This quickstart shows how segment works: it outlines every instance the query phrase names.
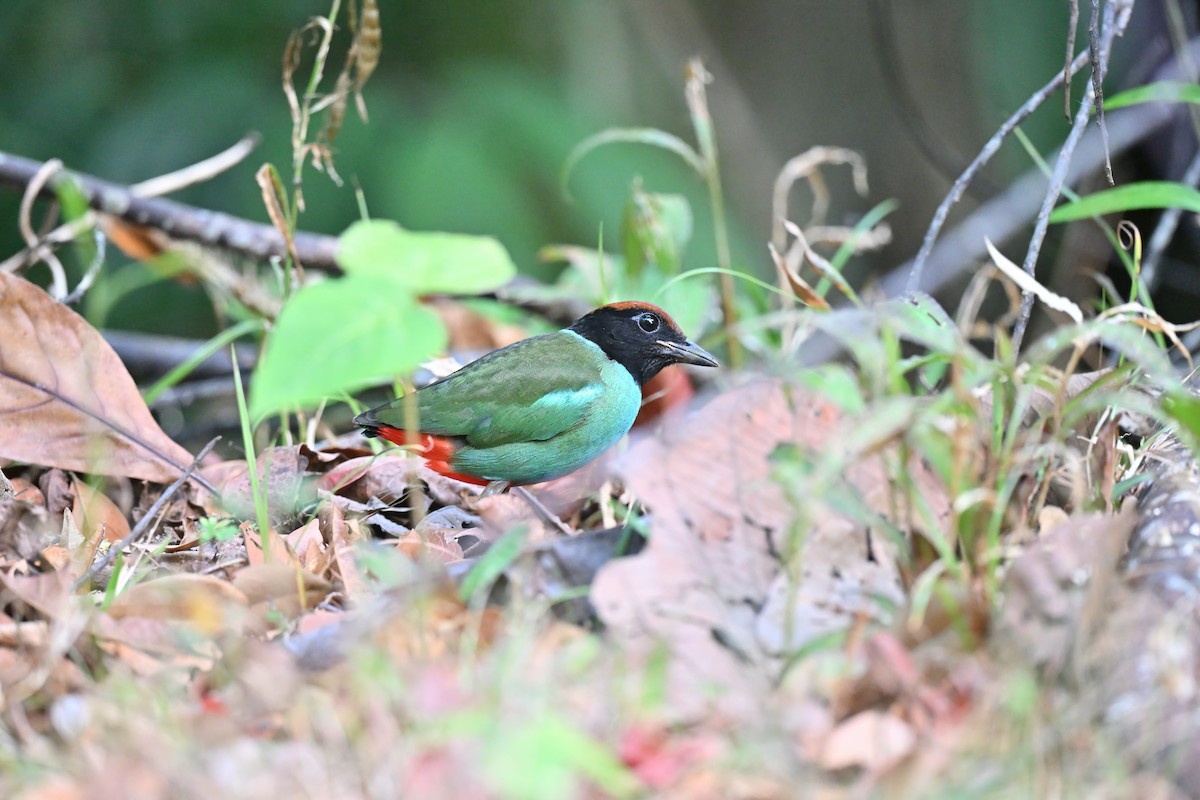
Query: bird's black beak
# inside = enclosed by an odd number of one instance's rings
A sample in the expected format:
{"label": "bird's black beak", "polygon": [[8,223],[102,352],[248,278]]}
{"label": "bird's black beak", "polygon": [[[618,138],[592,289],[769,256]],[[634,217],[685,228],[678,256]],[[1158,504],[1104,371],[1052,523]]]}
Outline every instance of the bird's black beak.
{"label": "bird's black beak", "polygon": [[698,345],[690,341],[680,343],[669,341],[660,340],[656,343],[662,348],[663,354],[674,362],[709,367],[719,367],[718,362],[712,355]]}

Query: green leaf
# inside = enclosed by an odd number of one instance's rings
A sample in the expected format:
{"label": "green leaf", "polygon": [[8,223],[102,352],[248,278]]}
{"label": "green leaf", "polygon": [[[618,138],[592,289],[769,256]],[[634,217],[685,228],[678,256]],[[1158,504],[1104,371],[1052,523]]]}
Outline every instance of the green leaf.
{"label": "green leaf", "polygon": [[460,587],[459,593],[464,602],[470,602],[479,589],[489,588],[511,565],[520,554],[529,532],[523,528],[517,528],[507,532],[493,543],[465,577]]}
{"label": "green leaf", "polygon": [[555,800],[578,795],[581,778],[594,783],[604,796],[620,798],[632,797],[638,794],[641,785],[609,748],[596,741],[567,721],[548,712],[543,712],[529,720],[509,727],[494,742],[486,754],[487,770],[501,796],[526,800]]}
{"label": "green leaf", "polygon": [[1178,207],[1193,213],[1200,213],[1200,191],[1180,183],[1163,181],[1147,181],[1120,186],[1095,193],[1059,207],[1050,215],[1050,222],[1056,223],[1083,219],[1110,213],[1142,209]]}
{"label": "green leaf", "polygon": [[865,404],[861,388],[855,374],[842,364],[830,363],[801,371],[795,378],[798,384],[821,395],[845,412],[860,412],[864,410]]}
{"label": "green leaf", "polygon": [[1149,102],[1179,102],[1200,104],[1200,84],[1171,81],[1162,81],[1133,88],[1104,99],[1104,107],[1106,111]]}
{"label": "green leaf", "polygon": [[692,233],[692,215],[690,206],[683,196],[648,193],[635,183],[623,214],[621,236],[626,263],[626,272],[635,278],[642,274],[642,266],[651,262],[661,274],[670,275],[680,273],[684,248]]}
{"label": "green leaf", "polygon": [[371,220],[354,223],[340,237],[336,259],[347,275],[382,279],[411,290],[414,295],[443,293],[466,294],[483,292],[502,286],[515,276],[517,268],[504,248],[495,238],[451,233],[408,231],[389,220]]}
{"label": "green leaf", "polygon": [[255,372],[250,406],[251,418],[258,420],[268,413],[293,407],[314,405],[326,397],[353,391],[409,372],[445,346],[447,335],[438,316],[401,291],[382,291],[376,277],[356,275],[305,286],[288,301],[268,339],[262,359]]}
{"label": "green leaf", "polygon": [[851,235],[839,247],[834,256],[829,259],[831,265],[840,273],[850,257],[854,254],[857,241],[899,207],[899,202],[893,199],[889,199],[878,204],[862,217],[854,227]]}
{"label": "green leaf", "polygon": [[1162,400],[1162,407],[1168,416],[1181,425],[1186,432],[1190,434],[1192,441],[1200,441],[1200,400],[1185,391],[1176,391],[1164,396]]}

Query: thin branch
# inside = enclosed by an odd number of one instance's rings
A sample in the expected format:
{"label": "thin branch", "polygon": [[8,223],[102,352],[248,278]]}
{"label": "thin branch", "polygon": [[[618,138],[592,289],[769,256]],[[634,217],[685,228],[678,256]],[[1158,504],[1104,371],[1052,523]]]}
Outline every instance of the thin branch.
{"label": "thin branch", "polygon": [[[69,172],[79,184],[89,206],[97,211],[140,225],[160,230],[172,237],[234,252],[259,261],[286,257],[287,249],[283,237],[273,226],[259,223],[161,198],[138,197],[130,187],[77,172]],[[299,231],[295,237],[295,248],[307,266],[324,271],[338,271],[334,256],[337,244],[337,237]],[[31,183],[43,165],[39,162],[0,151],[0,184],[23,189]],[[43,186],[37,194],[44,197],[53,197],[52,186]]]}
{"label": "thin branch", "polygon": [[221,439],[217,436],[206,445],[176,481],[172,483],[146,512],[126,537],[110,547],[103,557],[92,565],[73,585],[76,591],[90,584],[92,578],[111,563],[117,556],[150,531],[152,524],[167,503],[198,468],[201,462]]}
{"label": "thin branch", "polygon": [[1078,0],[1069,0],[1070,13],[1063,78],[1064,92],[1064,115],[1069,122],[1072,118],[1071,111],[1071,92],[1070,79],[1072,74],[1071,63],[1072,54],[1074,53],[1079,15],[1079,9]]}
{"label": "thin branch", "polygon": [[[1108,149],[1108,138],[1104,115],[1103,90],[1102,84],[1103,74],[1107,68],[1107,57],[1101,54],[1101,45],[1098,28],[1099,22],[1099,0],[1092,0],[1092,12],[1089,24],[1089,51],[1092,67],[1090,76],[1093,96],[1093,109],[1096,115],[1098,125],[1105,148],[1106,157],[1105,162],[1106,176],[1110,185],[1115,185]],[[1114,3],[1110,2],[1105,9],[1111,11]],[[1111,37],[1108,44],[1111,46]]]}
{"label": "thin branch", "polygon": [[[935,212],[920,249],[912,264],[907,283],[907,291],[928,290],[922,281],[926,264],[948,216],[951,207],[961,199],[968,186],[999,149],[1003,142],[1019,124],[1045,102],[1064,83],[1064,73],[1060,72],[1034,94],[1011,116],[1004,122],[954,184]],[[1073,75],[1088,62],[1088,54],[1084,51],[1070,64],[1069,71]]]}
{"label": "thin branch", "polygon": [[[975,209],[938,241],[929,253],[920,291],[931,293],[942,291],[986,257],[985,235],[998,245],[1022,233],[1033,219],[1044,195],[1046,178],[1038,168],[1032,168],[1014,182],[1000,195]],[[1109,120],[1111,152],[1116,157],[1136,146],[1178,118],[1178,111],[1169,104],[1154,103],[1113,111]],[[1088,130],[1069,170],[1068,182],[1072,183],[1102,168],[1104,155],[1098,131]],[[884,299],[905,296],[915,261],[914,259],[895,266],[879,281],[877,288]],[[830,337],[818,336],[805,342],[801,355],[805,364],[820,363],[836,356],[844,348],[840,342]]]}
{"label": "thin branch", "polygon": [[[1129,14],[1117,12],[1118,5],[1124,11],[1131,7],[1133,0],[1109,0],[1104,7],[1102,28],[1097,46],[1093,50],[1096,60],[1092,65],[1093,79],[1078,110],[1071,130],[1059,153],[1035,226],[1022,268],[1030,276],[1034,276],[1037,259],[1048,228],[1050,215],[1059,198],[1066,179],[1071,160],[1089,122],[1093,103],[1100,101],[1094,90],[1103,80],[1108,67],[1109,56],[1114,39],[1123,32]],[[1012,337],[1014,353],[1018,351],[1032,312],[1034,297],[1032,293],[1026,291],[1023,295],[1021,312],[1014,326]],[[1106,128],[1102,133],[1105,163],[1109,160],[1108,134]],[[1099,13],[1094,3],[1092,12]]]}

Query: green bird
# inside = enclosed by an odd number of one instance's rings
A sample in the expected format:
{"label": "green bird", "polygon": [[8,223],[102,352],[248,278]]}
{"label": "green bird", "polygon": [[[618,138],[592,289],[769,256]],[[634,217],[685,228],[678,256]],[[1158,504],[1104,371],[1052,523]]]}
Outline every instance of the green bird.
{"label": "green bird", "polygon": [[[515,485],[538,483],[566,475],[598,457],[629,431],[641,405],[641,387],[667,365],[678,363],[717,367],[714,357],[686,337],[671,317],[659,307],[643,302],[620,302],[599,307],[563,330],[526,339],[491,353],[415,393],[419,427],[414,436],[429,467],[442,474],[469,483],[488,486],[487,494]],[[358,415],[354,421],[368,437],[379,437],[400,445],[409,444],[403,397]]]}

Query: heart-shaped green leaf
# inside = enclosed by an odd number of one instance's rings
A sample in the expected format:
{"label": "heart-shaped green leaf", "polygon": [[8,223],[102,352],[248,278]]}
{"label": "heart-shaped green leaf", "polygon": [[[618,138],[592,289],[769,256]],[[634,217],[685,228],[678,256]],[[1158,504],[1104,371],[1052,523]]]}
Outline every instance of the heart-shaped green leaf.
{"label": "heart-shaped green leaf", "polygon": [[444,348],[448,336],[437,314],[417,304],[413,296],[402,290],[391,290],[372,277],[355,275],[305,286],[288,301],[269,336],[263,357],[255,372],[249,409],[254,420],[281,409],[314,405],[323,398],[357,390],[408,372]]}
{"label": "heart-shaped green leaf", "polygon": [[497,288],[512,279],[516,273],[516,268],[504,247],[495,238],[451,233],[407,231],[392,221],[373,220],[355,223],[340,237],[336,259],[347,275],[377,278],[408,288],[415,294],[431,294],[442,293],[473,294]]}

